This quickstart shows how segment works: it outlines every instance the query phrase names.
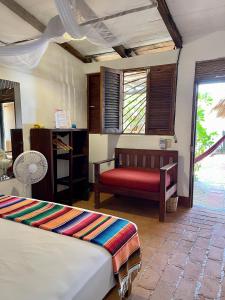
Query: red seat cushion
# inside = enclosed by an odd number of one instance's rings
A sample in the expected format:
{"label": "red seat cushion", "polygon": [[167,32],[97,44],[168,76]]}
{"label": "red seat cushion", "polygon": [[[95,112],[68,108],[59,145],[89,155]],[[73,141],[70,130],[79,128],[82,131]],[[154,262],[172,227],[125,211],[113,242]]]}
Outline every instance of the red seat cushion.
{"label": "red seat cushion", "polygon": [[[143,190],[153,192],[159,192],[160,188],[160,173],[159,169],[153,169],[131,168],[116,168],[111,170],[103,172],[100,176],[100,182],[104,184],[108,185],[133,189]],[[167,174],[166,183],[167,188],[170,185],[171,181],[169,174]]]}

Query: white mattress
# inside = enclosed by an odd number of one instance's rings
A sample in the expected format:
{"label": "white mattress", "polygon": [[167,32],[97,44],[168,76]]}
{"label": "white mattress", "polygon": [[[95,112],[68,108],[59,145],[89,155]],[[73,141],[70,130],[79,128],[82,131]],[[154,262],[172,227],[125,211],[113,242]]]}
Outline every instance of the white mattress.
{"label": "white mattress", "polygon": [[89,300],[101,300],[115,284],[112,267],[112,259],[110,254],[103,248],[93,244],[73,238],[46,231],[10,221],[2,219],[0,219],[0,300]]}

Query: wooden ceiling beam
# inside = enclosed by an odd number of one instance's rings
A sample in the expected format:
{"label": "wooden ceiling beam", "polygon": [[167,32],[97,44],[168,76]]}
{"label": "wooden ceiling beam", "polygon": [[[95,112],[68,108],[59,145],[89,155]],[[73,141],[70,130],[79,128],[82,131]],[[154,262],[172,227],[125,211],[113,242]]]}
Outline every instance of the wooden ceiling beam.
{"label": "wooden ceiling beam", "polygon": [[[132,54],[133,53],[137,55],[139,55],[139,53],[138,52],[142,50],[148,52],[146,51],[150,52],[153,51],[157,49],[163,51],[170,50],[174,48],[175,43],[171,40],[172,41],[168,41],[152,44],[144,45],[132,48],[130,48],[126,49],[127,52]],[[116,52],[103,52],[105,53],[94,54],[86,57],[90,60],[93,60],[98,61],[98,57],[100,57],[109,54],[113,55]]]}
{"label": "wooden ceiling beam", "polygon": [[[34,16],[30,13],[14,0],[0,0],[0,2],[13,12],[15,14],[25,21],[38,31],[42,33],[46,30],[46,26],[42,23]],[[83,62],[88,62],[86,58],[77,50],[74,48],[68,43],[65,43],[61,44],[57,44],[61,47],[75,57]]]}
{"label": "wooden ceiling beam", "polygon": [[180,33],[175,23],[167,5],[166,0],[158,0],[158,10],[173,40],[176,47],[178,48],[182,48],[183,43],[181,34]]}
{"label": "wooden ceiling beam", "polygon": [[60,46],[72,55],[79,59],[80,60],[85,63],[90,63],[91,61],[91,59],[82,55],[81,53],[68,43],[63,43],[61,44],[57,44]]}
{"label": "wooden ceiling beam", "polygon": [[151,9],[157,6],[157,4],[156,2],[152,2],[154,3],[143,6],[126,10],[115,13],[111,15],[108,15],[104,17],[100,17],[100,18],[95,15],[95,18],[84,22],[79,25],[82,26],[93,24],[97,24],[96,23],[105,21],[109,20],[123,16],[130,14],[139,12],[144,11],[148,9]]}
{"label": "wooden ceiling beam", "polygon": [[117,46],[113,47],[113,50],[117,52],[122,58],[132,57],[132,55],[131,51],[127,51],[129,50],[127,49],[122,45]]}
{"label": "wooden ceiling beam", "polygon": [[[87,14],[93,16],[95,19],[94,18],[92,22],[91,20],[91,24],[96,22],[97,19],[100,25],[101,23],[101,25],[105,32],[109,33],[108,34],[113,36],[113,35],[107,26],[101,21],[101,17],[99,20],[96,14],[85,1],[82,4],[84,8],[85,6],[86,12]],[[120,57],[125,58],[125,57],[129,57],[131,56],[127,53],[126,52],[126,48],[122,45],[117,46],[113,47],[113,50],[117,52],[120,56]],[[85,22],[87,23],[82,23],[81,25],[89,24],[89,22]],[[101,36],[101,33],[100,34]]]}

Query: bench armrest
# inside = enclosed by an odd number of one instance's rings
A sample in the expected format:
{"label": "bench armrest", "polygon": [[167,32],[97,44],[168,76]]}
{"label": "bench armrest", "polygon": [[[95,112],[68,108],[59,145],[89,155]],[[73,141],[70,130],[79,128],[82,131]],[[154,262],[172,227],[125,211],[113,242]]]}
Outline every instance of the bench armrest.
{"label": "bench armrest", "polygon": [[102,160],[102,161],[92,163],[94,164],[95,176],[95,184],[98,184],[99,183],[100,171],[100,166],[101,164],[113,161],[115,161],[115,158],[111,158],[111,159]]}
{"label": "bench armrest", "polygon": [[166,191],[166,181],[167,173],[169,173],[171,177],[172,182],[173,184],[177,184],[177,169],[178,163],[170,163],[160,168],[160,189],[161,193],[165,193]]}
{"label": "bench armrest", "polygon": [[96,162],[92,163],[95,165],[99,165],[105,163],[110,162],[115,160],[115,158],[110,158],[112,159],[108,159]]}
{"label": "bench armrest", "polygon": [[177,163],[172,163],[168,164],[160,168],[160,171],[168,172],[169,171],[178,165]]}

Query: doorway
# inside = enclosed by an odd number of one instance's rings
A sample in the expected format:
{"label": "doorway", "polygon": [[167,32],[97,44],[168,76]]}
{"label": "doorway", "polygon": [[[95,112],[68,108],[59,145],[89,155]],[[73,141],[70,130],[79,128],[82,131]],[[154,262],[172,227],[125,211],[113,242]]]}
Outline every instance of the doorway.
{"label": "doorway", "polygon": [[[194,143],[194,150],[193,183],[193,204],[215,210],[225,210],[225,139],[222,138],[225,136],[225,81],[223,82],[201,83],[196,86],[196,98],[197,102],[196,109]],[[222,112],[224,108],[224,117]]]}

